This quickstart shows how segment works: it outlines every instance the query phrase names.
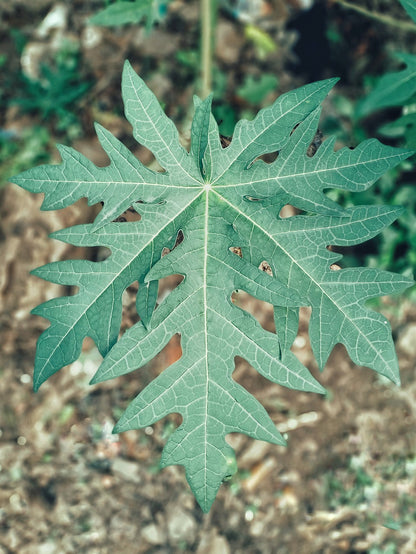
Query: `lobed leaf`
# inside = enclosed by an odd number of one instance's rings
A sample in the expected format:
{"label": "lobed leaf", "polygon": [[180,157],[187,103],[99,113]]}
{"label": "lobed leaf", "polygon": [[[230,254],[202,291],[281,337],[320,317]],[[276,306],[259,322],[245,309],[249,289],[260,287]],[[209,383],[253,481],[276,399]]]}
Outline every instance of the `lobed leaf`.
{"label": "lobed leaf", "polygon": [[[74,296],[50,300],[33,311],[51,322],[38,341],[34,378],[35,389],[60,368],[78,359],[84,337],[93,337],[104,359],[92,381],[96,383],[136,371],[157,355],[175,333],[181,335],[182,357],[163,371],[131,403],[115,427],[115,432],[145,427],[173,412],[181,414],[182,423],[166,443],[161,464],[183,464],[190,485],[203,511],[208,511],[222,482],[235,471],[234,453],[226,441],[226,434],[239,431],[257,439],[284,445],[284,440],[260,403],[232,378],[236,355],[245,358],[258,372],[272,382],[296,390],[320,393],[326,392],[290,350],[297,333],[299,306],[311,306],[310,337],[318,363],[322,370],[335,343],[344,343],[354,363],[370,367],[398,384],[399,374],[390,328],[384,317],[365,307],[366,299],[402,291],[413,283],[409,278],[371,268],[347,268],[335,271],[330,267],[342,257],[327,247],[355,245],[374,237],[401,214],[400,207],[361,206],[344,210],[324,194],[327,189],[365,190],[388,169],[413,153],[388,147],[372,139],[353,149],[334,150],[334,139],[326,140],[312,158],[306,154],[317,130],[321,103],[336,80],[321,81],[283,95],[251,121],[239,122],[230,145],[222,149],[217,124],[211,114],[211,96],[203,101],[196,98],[189,153],[181,146],[175,124],[166,116],[152,93],[127,62],[123,74],[123,98],[135,138],[152,151],[163,169],[159,172],[146,168],[110,133],[97,125],[97,133],[111,163],[100,169],[74,150],[60,146],[62,164],[33,168],[12,180],[29,191],[45,193],[42,209],[64,208],[85,195],[90,203],[104,203],[94,223],[55,232],[53,237],[76,246],[107,246],[112,254],[102,262],[79,260],[52,263],[33,271],[40,278],[80,288]],[[276,333],[266,332],[250,314],[233,304],[231,297],[235,290],[242,290],[274,306]],[[123,291],[136,280],[139,284],[136,307],[141,320],[119,337]],[[158,280],[172,274],[183,274],[184,280],[156,307]],[[141,215],[140,221],[127,223],[113,222],[130,205]],[[284,219],[278,215],[287,202],[307,213]],[[277,159],[268,165],[258,156],[277,151]],[[259,269],[265,260],[270,268],[269,274]],[[178,244],[179,231],[184,239]]]}

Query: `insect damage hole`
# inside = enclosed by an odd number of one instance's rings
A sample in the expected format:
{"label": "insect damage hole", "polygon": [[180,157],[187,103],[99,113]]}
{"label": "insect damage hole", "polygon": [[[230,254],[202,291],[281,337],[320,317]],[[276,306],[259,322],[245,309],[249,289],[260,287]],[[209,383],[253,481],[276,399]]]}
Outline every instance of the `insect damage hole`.
{"label": "insect damage hole", "polygon": [[[171,274],[159,280],[159,284],[157,300],[157,305],[160,305],[167,297],[184,279],[184,275],[180,274]],[[184,241],[184,236],[183,232],[180,228],[177,233],[174,241],[172,240],[170,247],[165,246],[162,250],[161,256],[162,258],[167,255],[180,245]]]}
{"label": "insect damage hole", "polygon": [[302,212],[301,211],[292,205],[288,204],[285,204],[281,209],[279,213],[279,218],[282,219],[293,217],[300,214]]}
{"label": "insect damage hole", "polygon": [[[127,222],[140,221],[141,219],[141,214],[136,211],[135,207],[131,206],[129,208],[113,221],[113,222],[117,222],[122,223]],[[138,201],[135,206],[137,206],[143,202]]]}

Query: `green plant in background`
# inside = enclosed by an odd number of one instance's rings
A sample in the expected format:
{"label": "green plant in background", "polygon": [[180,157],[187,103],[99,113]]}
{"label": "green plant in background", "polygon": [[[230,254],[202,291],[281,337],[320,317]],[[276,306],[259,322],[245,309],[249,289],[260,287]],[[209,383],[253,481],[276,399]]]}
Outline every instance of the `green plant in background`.
{"label": "green plant in background", "polygon": [[22,87],[13,100],[12,103],[17,105],[22,112],[34,113],[39,114],[41,119],[54,121],[56,130],[65,134],[71,139],[79,135],[80,127],[74,108],[90,87],[88,82],[79,82],[79,50],[68,45],[68,48],[63,48],[57,55],[53,65],[45,63],[40,63],[40,77],[36,80],[22,75]]}
{"label": "green plant in background", "polygon": [[[406,68],[398,72],[392,73],[388,73],[380,78],[373,89],[368,96],[363,99],[357,106],[357,117],[361,118],[383,108],[398,106],[402,106],[402,116],[394,122],[385,125],[379,130],[382,134],[388,137],[404,137],[407,146],[411,148],[416,148],[416,55],[405,53],[397,53],[396,57],[407,66]],[[414,0],[399,0],[400,2],[414,22],[416,22],[416,5]]]}
{"label": "green plant in background", "polygon": [[268,94],[277,89],[278,84],[278,80],[276,76],[272,74],[263,74],[256,80],[253,76],[248,75],[241,86],[237,90],[238,96],[253,105],[258,105],[262,103]]}
{"label": "green plant in background", "polygon": [[166,7],[170,0],[142,0],[124,1],[122,0],[108,5],[102,10],[90,18],[89,22],[94,25],[103,26],[118,26],[128,24],[136,24],[141,23],[144,19],[146,22],[146,29],[149,31],[156,22],[161,20],[166,13]]}
{"label": "green plant in background", "polygon": [[244,28],[245,37],[248,41],[252,42],[256,50],[257,55],[261,59],[265,58],[269,54],[276,51],[277,47],[274,41],[268,33],[257,26],[253,24],[246,24]]}
{"label": "green plant in background", "polygon": [[7,181],[7,177],[11,174],[22,171],[29,166],[43,162],[49,161],[48,147],[51,139],[48,129],[36,126],[24,130],[22,134],[18,136],[10,132],[0,131],[0,186]]}
{"label": "green plant in background", "polygon": [[[416,56],[408,53],[399,53],[395,55],[407,65],[405,69],[392,73],[388,73],[380,78],[371,77],[374,88],[367,96],[355,103],[345,96],[339,95],[333,99],[337,112],[337,117],[331,116],[324,121],[322,129],[324,133],[337,132],[343,143],[354,146],[368,135],[365,124],[365,118],[386,108],[402,107],[402,114],[397,120],[383,124],[378,130],[380,134],[401,145],[411,148],[416,148]],[[402,204],[406,206],[406,211],[397,223],[381,236],[373,240],[372,251],[364,253],[354,252],[355,261],[365,260],[365,264],[376,265],[389,270],[412,273],[416,270],[416,253],[415,218],[416,196],[412,182],[414,176],[408,177],[407,173],[413,169],[414,164],[407,160],[381,178],[376,186],[374,198],[378,203]],[[390,26],[395,26],[407,32],[416,32],[414,23],[396,20],[382,14],[374,13],[343,0],[336,0],[339,4]],[[329,193],[333,199],[345,206],[371,201],[371,196],[367,191],[354,197],[346,191],[335,191]],[[416,21],[416,5],[414,0],[399,0],[412,19]],[[409,294],[414,295],[416,291],[412,289]]]}
{"label": "green plant in background", "polygon": [[[123,94],[126,116],[132,126],[135,139],[151,150],[165,172],[156,172],[142,165],[121,142],[99,125],[95,129],[112,163],[101,169],[73,149],[59,146],[63,164],[36,167],[11,180],[27,190],[45,194],[43,210],[60,209],[86,196],[90,204],[102,202],[104,206],[93,224],[80,225],[53,233],[54,238],[78,246],[106,246],[112,253],[103,263],[80,260],[51,263],[34,271],[35,275],[60,284],[80,287],[74,296],[50,300],[33,311],[52,323],[38,341],[34,378],[35,391],[49,377],[78,358],[84,337],[91,336],[105,358],[91,382],[97,383],[129,373],[150,361],[177,332],[181,335],[182,357],[158,376],[133,400],[114,428],[114,433],[148,426],[172,412],[180,413],[184,421],[168,439],[160,465],[181,464],[202,510],[208,511],[222,482],[236,471],[234,452],[225,439],[227,433],[238,432],[277,444],[286,443],[260,403],[232,378],[235,356],[242,356],[270,381],[299,391],[326,392],[290,350],[297,333],[299,306],[312,306],[309,334],[318,365],[322,370],[335,343],[344,343],[353,361],[374,370],[399,384],[398,364],[387,319],[363,306],[367,299],[402,291],[413,283],[412,279],[376,269],[358,268],[332,269],[342,257],[326,247],[358,244],[377,235],[401,214],[401,208],[384,206],[361,206],[344,209],[322,192],[333,187],[354,192],[366,190],[387,170],[408,157],[412,152],[382,145],[376,140],[367,140],[353,150],[345,148],[334,153],[334,139],[326,140],[312,157],[305,154],[316,133],[322,102],[337,79],[316,82],[283,95],[251,121],[239,121],[229,147],[221,147],[217,124],[211,113],[211,97],[196,100],[189,153],[180,145],[176,128],[150,90],[126,62],[123,77]],[[252,316],[232,303],[231,294],[240,289],[274,306],[276,333],[266,332]],[[136,305],[140,320],[119,339],[123,291],[134,281],[139,283]],[[159,279],[172,274],[184,275],[182,283],[155,309]],[[113,221],[131,205],[141,216],[140,221],[120,223]],[[288,202],[306,213],[282,220],[279,212]],[[279,151],[275,162],[267,164],[258,156]],[[259,269],[266,260],[273,275]],[[184,237],[177,246],[178,232]]]}

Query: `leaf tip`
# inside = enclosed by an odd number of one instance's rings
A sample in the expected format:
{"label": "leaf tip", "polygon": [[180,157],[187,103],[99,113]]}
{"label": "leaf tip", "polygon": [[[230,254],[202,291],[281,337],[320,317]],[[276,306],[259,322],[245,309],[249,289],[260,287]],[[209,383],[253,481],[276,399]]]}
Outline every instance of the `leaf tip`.
{"label": "leaf tip", "polygon": [[93,123],[94,127],[94,128],[97,134],[98,135],[105,132],[106,130],[101,124],[96,121]]}
{"label": "leaf tip", "polygon": [[126,84],[126,79],[138,79],[140,82],[141,80],[138,74],[137,74],[129,60],[125,60],[123,67],[122,76],[122,84]]}
{"label": "leaf tip", "polygon": [[324,396],[328,396],[328,392],[317,380],[316,382],[316,389],[314,392],[318,393],[316,394],[321,394]]}
{"label": "leaf tip", "polygon": [[198,501],[198,498],[197,500],[198,504],[203,512],[206,514],[209,513],[210,510],[212,506],[213,502],[205,503]]}
{"label": "leaf tip", "polygon": [[112,434],[118,434],[129,430],[133,427],[130,427],[128,423],[126,423],[124,415],[123,415],[115,425],[112,430]]}
{"label": "leaf tip", "polygon": [[103,381],[103,380],[101,377],[101,375],[100,368],[99,368],[90,380],[89,383],[89,385],[94,385],[99,383]]}
{"label": "leaf tip", "polygon": [[11,183],[15,184],[19,186],[22,186],[20,185],[22,173],[18,173],[20,174],[12,175],[11,177],[7,178],[7,181]]}
{"label": "leaf tip", "polygon": [[328,94],[332,88],[340,81],[340,77],[332,77],[334,78],[325,79],[319,82],[322,84],[322,88],[326,89]]}
{"label": "leaf tip", "polygon": [[394,384],[399,387],[401,386],[401,380],[400,375],[396,375],[391,379]]}
{"label": "leaf tip", "polygon": [[132,66],[129,60],[127,58],[124,62],[123,67],[123,71],[127,71],[132,70]]}
{"label": "leaf tip", "polygon": [[400,149],[403,154],[403,160],[408,158],[415,154],[416,154],[416,150],[412,149]]}
{"label": "leaf tip", "polygon": [[[42,310],[41,312],[42,303],[31,310],[30,313],[32,315],[44,317],[42,315]],[[38,267],[37,269],[39,269]],[[34,269],[33,271],[35,271]]]}
{"label": "leaf tip", "polygon": [[49,238],[50,238],[64,242],[64,241],[61,237],[62,233],[63,235],[67,229],[62,229],[53,232],[49,234]]}
{"label": "leaf tip", "polygon": [[[118,423],[113,427],[112,432],[112,434],[120,434],[118,433],[122,432],[122,428],[121,430],[120,427]],[[91,382],[90,383],[91,385]]]}

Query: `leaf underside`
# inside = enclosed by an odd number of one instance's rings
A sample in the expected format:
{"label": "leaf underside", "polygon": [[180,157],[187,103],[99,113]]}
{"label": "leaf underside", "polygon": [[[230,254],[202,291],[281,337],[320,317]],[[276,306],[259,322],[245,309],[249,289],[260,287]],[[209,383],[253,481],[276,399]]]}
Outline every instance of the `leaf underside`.
{"label": "leaf underside", "polygon": [[[221,147],[217,124],[211,114],[211,97],[202,101],[196,98],[190,153],[182,147],[174,124],[164,113],[155,97],[126,61],[122,85],[126,116],[132,125],[135,139],[152,151],[164,171],[155,172],[142,165],[115,137],[97,124],[97,134],[112,163],[101,169],[73,149],[60,146],[62,164],[36,167],[11,180],[29,191],[44,193],[43,210],[61,209],[86,196],[90,204],[102,202],[104,206],[93,224],[80,225],[53,233],[54,238],[78,246],[106,246],[112,254],[100,263],[83,260],[53,262],[32,272],[52,282],[80,287],[76,295],[50,300],[33,311],[50,321],[50,327],[39,337],[34,374],[34,389],[61,368],[78,358],[84,337],[91,336],[105,359],[91,382],[98,383],[138,369],[154,357],[177,332],[181,335],[182,357],[166,369],[133,400],[115,427],[115,432],[148,426],[170,413],[179,413],[184,420],[163,448],[162,465],[181,464],[201,508],[208,511],[222,482],[234,472],[234,454],[224,437],[235,431],[276,444],[286,443],[260,403],[232,378],[235,356],[241,356],[270,381],[299,391],[326,392],[289,349],[297,333],[299,306],[312,306],[309,332],[315,356],[322,370],[335,343],[344,343],[354,363],[369,367],[398,384],[398,365],[388,321],[365,306],[367,299],[405,290],[413,281],[400,275],[367,268],[330,269],[342,257],[326,247],[356,245],[375,236],[399,216],[402,208],[367,206],[343,209],[323,193],[329,188],[364,191],[385,172],[412,153],[386,146],[372,139],[355,148],[334,151],[334,139],[327,139],[312,158],[306,153],[316,133],[322,101],[336,81],[332,79],[311,84],[281,96],[252,121],[239,121],[229,147]],[[275,306],[276,334],[265,331],[252,316],[232,303],[231,296],[238,289]],[[140,282],[136,304],[141,320],[119,338],[123,291],[134,281]],[[173,273],[185,276],[182,282],[155,310],[158,280]],[[130,205],[141,215],[140,222],[114,222]],[[284,219],[278,217],[282,207],[289,203],[302,210],[303,214]],[[275,162],[267,164],[258,157],[269,152],[279,152]],[[265,259],[271,267],[272,276],[258,268]],[[182,231],[183,241],[174,248],[178,231]],[[171,252],[161,257],[166,246]]]}

